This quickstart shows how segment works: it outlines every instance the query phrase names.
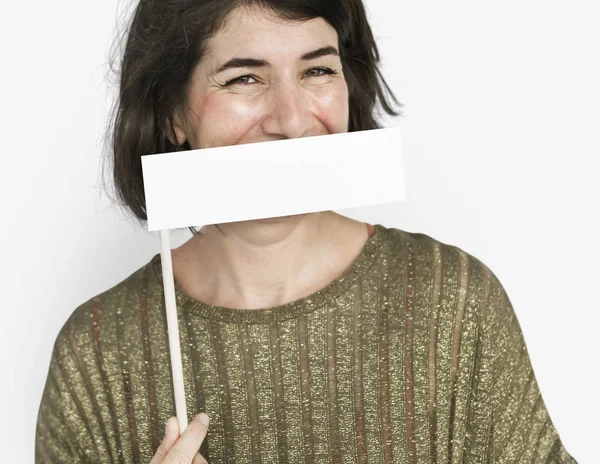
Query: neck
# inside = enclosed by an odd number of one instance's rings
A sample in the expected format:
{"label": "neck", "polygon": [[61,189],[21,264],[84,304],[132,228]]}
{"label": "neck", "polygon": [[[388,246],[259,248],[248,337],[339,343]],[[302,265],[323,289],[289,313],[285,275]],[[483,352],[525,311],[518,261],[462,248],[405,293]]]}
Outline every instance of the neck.
{"label": "neck", "polygon": [[[283,217],[230,223],[218,225],[223,233],[214,226],[205,226],[200,233],[173,252],[174,271],[178,282],[190,296],[207,303],[227,307],[251,309],[281,305],[312,294],[339,276],[358,254],[368,238],[366,225],[330,211]],[[176,261],[180,272],[175,271]]]}

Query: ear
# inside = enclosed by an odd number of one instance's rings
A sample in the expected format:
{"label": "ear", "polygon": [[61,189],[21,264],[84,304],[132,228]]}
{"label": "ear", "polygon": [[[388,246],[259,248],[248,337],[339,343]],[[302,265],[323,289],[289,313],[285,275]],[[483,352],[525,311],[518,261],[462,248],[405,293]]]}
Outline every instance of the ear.
{"label": "ear", "polygon": [[[185,119],[181,113],[180,110],[176,110],[173,117],[173,124],[177,143],[173,140],[171,134],[167,132],[167,136],[171,143],[175,145],[182,145],[187,139]],[[166,126],[166,127],[170,127],[168,120]]]}

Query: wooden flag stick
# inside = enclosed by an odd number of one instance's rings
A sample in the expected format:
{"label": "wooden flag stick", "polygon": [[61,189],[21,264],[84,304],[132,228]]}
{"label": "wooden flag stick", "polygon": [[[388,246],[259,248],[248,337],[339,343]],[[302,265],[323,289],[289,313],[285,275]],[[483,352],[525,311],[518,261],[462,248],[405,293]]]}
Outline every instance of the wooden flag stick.
{"label": "wooden flag stick", "polygon": [[168,229],[166,230],[160,230],[161,260],[167,320],[169,344],[171,361],[174,393],[177,419],[179,424],[179,431],[181,435],[187,427],[187,410],[186,405],[180,344],[174,282],[170,242],[170,234]]}

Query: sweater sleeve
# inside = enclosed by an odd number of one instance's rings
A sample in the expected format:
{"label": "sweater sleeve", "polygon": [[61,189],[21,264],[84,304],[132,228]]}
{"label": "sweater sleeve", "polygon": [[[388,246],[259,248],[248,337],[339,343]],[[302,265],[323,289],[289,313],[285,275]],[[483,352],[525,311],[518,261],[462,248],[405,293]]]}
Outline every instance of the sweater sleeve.
{"label": "sweater sleeve", "polygon": [[577,462],[566,451],[552,422],[541,393],[532,365],[521,328],[509,298],[496,276],[492,275],[490,291],[484,327],[484,358],[489,359],[489,406],[491,410],[487,450],[489,458],[488,462],[496,463],[533,464],[545,463],[550,464],[572,464]]}
{"label": "sweater sleeve", "polygon": [[82,463],[91,462],[91,458],[95,444],[86,419],[86,415],[89,411],[90,398],[85,398],[76,387],[80,383],[78,363],[69,340],[67,322],[56,339],[52,353],[46,381],[38,412],[35,436],[35,463],[50,463],[57,464],[78,462]]}

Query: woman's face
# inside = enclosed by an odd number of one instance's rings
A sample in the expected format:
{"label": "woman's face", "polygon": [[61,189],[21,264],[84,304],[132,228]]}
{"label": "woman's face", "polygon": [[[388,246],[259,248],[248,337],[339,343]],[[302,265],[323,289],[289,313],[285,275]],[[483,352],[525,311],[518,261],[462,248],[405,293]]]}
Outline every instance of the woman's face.
{"label": "woman's face", "polygon": [[232,11],[225,26],[208,43],[207,52],[193,72],[186,108],[187,124],[180,114],[175,114],[175,126],[178,143],[188,140],[192,149],[223,146],[347,132],[349,114],[347,85],[342,70],[336,31],[322,17],[300,22],[287,22],[265,12],[241,8]]}

